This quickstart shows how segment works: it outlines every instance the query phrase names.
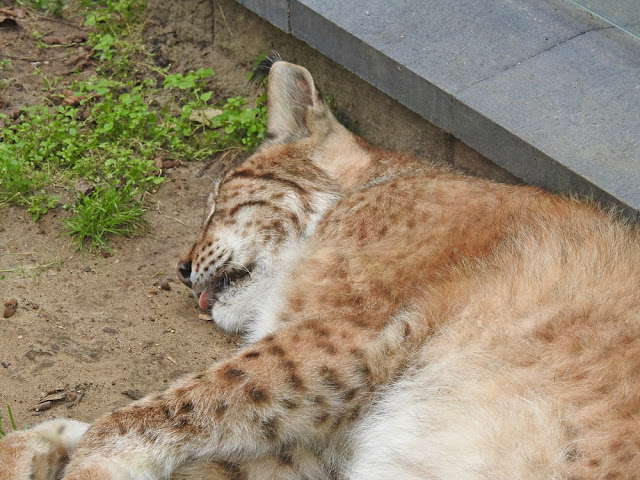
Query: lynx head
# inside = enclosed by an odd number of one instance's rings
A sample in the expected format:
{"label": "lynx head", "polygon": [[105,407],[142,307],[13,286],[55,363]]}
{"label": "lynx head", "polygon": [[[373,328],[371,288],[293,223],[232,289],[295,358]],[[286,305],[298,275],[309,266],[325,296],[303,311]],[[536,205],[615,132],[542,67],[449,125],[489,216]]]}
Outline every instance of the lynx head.
{"label": "lynx head", "polygon": [[178,277],[198,295],[200,306],[211,310],[214,321],[222,328],[231,333],[255,329],[255,323],[262,321],[264,306],[274,293],[274,289],[323,215],[342,194],[362,182],[371,161],[358,140],[337,122],[318,92],[308,70],[280,60],[262,66],[268,69],[268,116],[267,139],[252,156],[217,182],[209,196],[204,224],[195,242],[178,263]]}

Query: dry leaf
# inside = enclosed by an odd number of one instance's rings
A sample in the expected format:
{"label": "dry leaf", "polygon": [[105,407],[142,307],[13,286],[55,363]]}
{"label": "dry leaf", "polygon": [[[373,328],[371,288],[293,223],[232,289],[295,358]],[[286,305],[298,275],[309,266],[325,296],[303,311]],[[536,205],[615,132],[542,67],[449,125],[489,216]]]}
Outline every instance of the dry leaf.
{"label": "dry leaf", "polygon": [[215,117],[220,115],[224,112],[220,109],[207,107],[194,110],[189,117],[189,120],[203,124],[208,125],[210,120]]}

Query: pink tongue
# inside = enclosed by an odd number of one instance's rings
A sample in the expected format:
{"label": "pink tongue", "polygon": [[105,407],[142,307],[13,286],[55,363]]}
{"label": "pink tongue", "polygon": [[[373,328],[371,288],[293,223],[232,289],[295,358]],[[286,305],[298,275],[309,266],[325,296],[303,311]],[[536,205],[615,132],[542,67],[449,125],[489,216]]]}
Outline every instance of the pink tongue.
{"label": "pink tongue", "polygon": [[206,310],[210,308],[211,300],[211,293],[209,290],[205,290],[200,294],[199,301],[199,305],[202,309]]}

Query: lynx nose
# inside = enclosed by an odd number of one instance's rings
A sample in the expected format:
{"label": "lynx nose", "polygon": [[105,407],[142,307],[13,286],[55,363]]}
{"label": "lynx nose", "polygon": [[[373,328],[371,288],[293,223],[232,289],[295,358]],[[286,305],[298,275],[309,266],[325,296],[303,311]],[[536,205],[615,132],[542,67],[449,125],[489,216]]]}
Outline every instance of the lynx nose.
{"label": "lynx nose", "polygon": [[192,283],[190,277],[192,269],[192,261],[180,261],[178,264],[178,277],[187,287],[192,288]]}

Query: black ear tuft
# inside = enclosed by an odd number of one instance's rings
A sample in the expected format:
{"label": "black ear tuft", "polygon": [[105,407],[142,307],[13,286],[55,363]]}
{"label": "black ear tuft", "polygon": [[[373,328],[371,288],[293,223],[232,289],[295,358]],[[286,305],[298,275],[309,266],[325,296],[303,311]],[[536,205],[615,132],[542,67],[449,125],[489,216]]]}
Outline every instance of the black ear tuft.
{"label": "black ear tuft", "polygon": [[273,50],[270,55],[266,56],[253,68],[249,78],[250,83],[261,83],[267,76],[273,64],[279,61],[283,61],[283,59],[279,53]]}

